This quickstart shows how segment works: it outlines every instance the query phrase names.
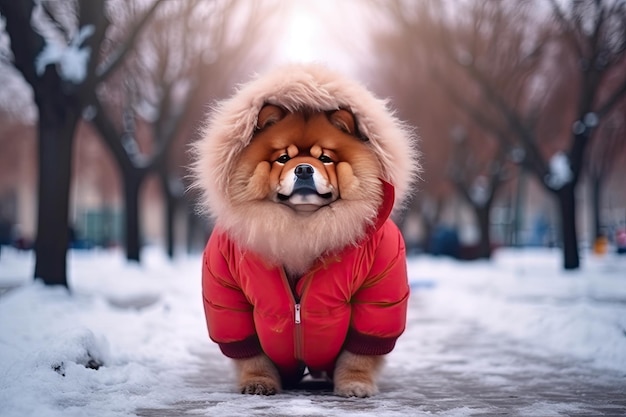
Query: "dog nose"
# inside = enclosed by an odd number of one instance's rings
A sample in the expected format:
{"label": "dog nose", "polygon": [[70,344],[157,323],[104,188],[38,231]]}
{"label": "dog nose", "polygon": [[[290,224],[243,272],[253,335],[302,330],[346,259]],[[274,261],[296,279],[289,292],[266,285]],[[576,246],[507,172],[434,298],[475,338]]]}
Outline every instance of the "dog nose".
{"label": "dog nose", "polygon": [[295,174],[298,179],[305,180],[311,178],[314,172],[314,170],[312,166],[308,164],[301,164],[296,166],[295,170]]}

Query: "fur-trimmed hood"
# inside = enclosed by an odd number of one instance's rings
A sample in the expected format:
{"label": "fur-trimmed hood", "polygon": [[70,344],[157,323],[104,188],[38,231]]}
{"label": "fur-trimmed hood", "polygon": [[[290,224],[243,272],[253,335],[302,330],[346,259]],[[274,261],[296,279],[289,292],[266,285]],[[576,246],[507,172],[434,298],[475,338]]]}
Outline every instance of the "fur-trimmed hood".
{"label": "fur-trimmed hood", "polygon": [[379,159],[383,172],[383,179],[395,187],[394,208],[399,208],[410,192],[420,170],[415,136],[410,128],[396,118],[385,101],[377,98],[360,84],[318,64],[291,64],[279,68],[240,87],[233,97],[219,103],[210,115],[200,138],[194,145],[196,159],[193,166],[195,180],[194,186],[202,191],[202,206],[207,209],[213,217],[219,218],[230,206],[226,192],[230,175],[239,155],[252,139],[260,110],[266,104],[278,105],[290,111],[306,108],[323,111],[335,110],[341,108],[349,109],[355,115],[360,133],[369,139],[369,144]]}

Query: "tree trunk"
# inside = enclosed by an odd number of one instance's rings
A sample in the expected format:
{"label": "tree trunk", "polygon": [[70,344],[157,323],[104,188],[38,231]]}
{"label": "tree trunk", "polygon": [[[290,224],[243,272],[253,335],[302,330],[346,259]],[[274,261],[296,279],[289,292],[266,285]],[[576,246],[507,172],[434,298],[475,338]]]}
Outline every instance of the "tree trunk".
{"label": "tree trunk", "polygon": [[569,270],[578,269],[580,265],[576,221],[575,186],[573,183],[568,183],[556,192],[559,206],[561,223],[561,233],[563,248],[563,253],[564,269]]}
{"label": "tree trunk", "polygon": [[475,212],[477,219],[479,227],[480,234],[480,238],[478,246],[478,251],[476,255],[478,259],[489,259],[491,256],[490,224],[490,218],[489,214],[490,210],[490,205],[485,205],[483,206],[474,206]]}
{"label": "tree trunk", "polygon": [[170,189],[168,183],[168,179],[166,174],[160,174],[161,179],[166,212],[165,215],[166,247],[167,254],[170,259],[174,259],[175,233],[175,227],[174,227],[176,208],[176,199]]}
{"label": "tree trunk", "polygon": [[166,245],[167,255],[170,259],[174,259],[175,233],[175,229],[174,224],[175,218],[176,204],[174,200],[171,196],[167,196],[166,207]]}
{"label": "tree trunk", "polygon": [[72,88],[62,80],[53,65],[48,65],[42,75],[36,72],[35,61],[45,46],[45,39],[32,28],[31,21],[35,2],[27,1],[0,1],[0,11],[4,20],[4,28],[11,41],[11,50],[13,54],[13,64],[22,74],[26,82],[32,87],[38,112],[38,198],[37,235],[35,241],[35,278],[41,278],[46,285],[62,285],[67,287],[66,257],[69,237],[68,219],[73,139],[82,106],[72,98]]}
{"label": "tree trunk", "polygon": [[140,236],[139,209],[139,204],[140,190],[144,177],[143,173],[133,172],[123,174],[125,205],[125,228],[126,256],[128,261],[140,262],[140,251],[141,247]]}
{"label": "tree trunk", "polygon": [[186,200],[184,207],[186,214],[186,233],[187,253],[190,254],[195,253],[204,249],[211,234],[214,226],[213,222],[199,215],[199,213],[195,210],[192,202]]}
{"label": "tree trunk", "polygon": [[516,184],[515,194],[514,211],[512,223],[513,223],[513,234],[512,245],[516,247],[522,246],[521,232],[523,227],[524,203],[524,198],[526,193],[527,183],[527,172],[521,165],[518,171],[517,186]]}
{"label": "tree trunk", "polygon": [[592,215],[592,245],[597,238],[601,236],[600,204],[601,196],[601,183],[602,185],[601,177],[596,175],[592,175],[590,180],[591,186],[591,193]]}
{"label": "tree trunk", "polygon": [[58,95],[48,103],[37,100],[39,114],[38,135],[39,139],[38,162],[39,170],[37,235],[35,245],[36,260],[34,274],[36,278],[41,278],[46,285],[62,285],[67,287],[66,258],[69,240],[69,224],[68,219],[72,162],[72,145],[78,117],[67,103],[58,103]]}
{"label": "tree trunk", "polygon": [[35,278],[41,278],[46,285],[57,285],[68,286],[67,280],[66,259],[69,241],[69,208],[72,162],[72,150],[75,131],[80,115],[79,105],[63,92],[63,82],[53,68],[49,66],[41,78],[39,87],[35,89],[35,102],[39,112],[38,133],[38,200],[37,233],[35,244]]}

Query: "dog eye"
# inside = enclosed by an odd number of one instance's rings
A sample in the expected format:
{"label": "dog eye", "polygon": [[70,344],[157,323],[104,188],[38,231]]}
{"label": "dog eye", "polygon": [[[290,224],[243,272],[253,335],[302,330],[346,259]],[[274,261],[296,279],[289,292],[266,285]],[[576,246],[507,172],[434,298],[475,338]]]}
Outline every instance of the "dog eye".
{"label": "dog eye", "polygon": [[283,164],[290,160],[291,159],[288,154],[282,154],[279,158],[274,161],[281,164]]}
{"label": "dog eye", "polygon": [[318,158],[322,163],[327,164],[335,162],[327,155],[323,154]]}

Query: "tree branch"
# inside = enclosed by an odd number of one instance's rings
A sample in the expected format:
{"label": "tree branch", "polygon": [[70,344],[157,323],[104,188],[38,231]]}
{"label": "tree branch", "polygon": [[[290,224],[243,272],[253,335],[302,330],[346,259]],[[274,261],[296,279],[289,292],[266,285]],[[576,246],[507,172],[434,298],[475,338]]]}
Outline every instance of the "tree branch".
{"label": "tree branch", "polygon": [[626,96],[626,79],[624,79],[619,87],[615,89],[605,102],[599,107],[596,113],[600,119],[608,114],[614,107],[622,99]]}
{"label": "tree branch", "polygon": [[57,29],[63,36],[66,43],[69,43],[70,39],[70,35],[68,31],[58,20],[52,13],[49,7],[49,3],[43,1],[40,3],[44,12],[49,19]]}
{"label": "tree branch", "polygon": [[[541,179],[547,174],[548,170],[546,164],[537,148],[533,139],[533,134],[520,119],[518,115],[498,93],[494,90],[489,82],[479,70],[475,66],[471,65],[463,68],[467,69],[466,73],[478,84],[485,94],[487,99],[501,114],[507,122],[511,129],[516,135],[524,146],[526,153],[525,158],[529,168]],[[506,137],[506,133],[501,130],[497,133],[499,137]]]}
{"label": "tree branch", "polygon": [[553,12],[558,22],[561,26],[564,32],[564,34],[567,40],[575,50],[578,56],[582,58],[584,54],[580,44],[576,38],[575,33],[577,33],[576,28],[572,27],[571,21],[565,16],[565,14],[556,0],[549,0],[552,6]]}
{"label": "tree branch", "polygon": [[35,89],[39,78],[36,73],[34,63],[36,58],[43,49],[45,45],[45,39],[32,28],[31,23],[31,18],[34,7],[34,2],[26,0],[17,1],[13,0],[0,0],[0,14],[5,17],[5,29],[11,40],[11,49],[13,53],[13,62],[15,67],[20,71],[27,82]]}
{"label": "tree branch", "polygon": [[107,115],[101,101],[94,92],[91,97],[91,105],[94,106],[95,114],[91,121],[103,140],[111,151],[122,172],[128,172],[134,168],[133,164],[128,154],[120,141],[121,136],[121,132],[116,128]]}
{"label": "tree branch", "polygon": [[115,71],[121,64],[128,53],[133,47],[139,34],[160,5],[164,0],[155,0],[154,2],[138,21],[134,24],[131,32],[120,46],[114,51],[110,55],[96,70],[96,75],[99,82],[103,81]]}

